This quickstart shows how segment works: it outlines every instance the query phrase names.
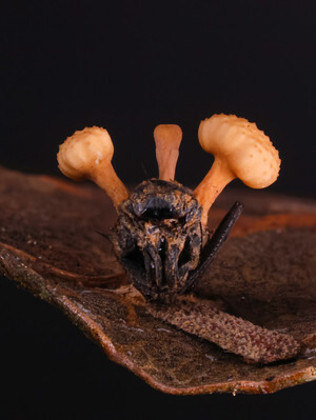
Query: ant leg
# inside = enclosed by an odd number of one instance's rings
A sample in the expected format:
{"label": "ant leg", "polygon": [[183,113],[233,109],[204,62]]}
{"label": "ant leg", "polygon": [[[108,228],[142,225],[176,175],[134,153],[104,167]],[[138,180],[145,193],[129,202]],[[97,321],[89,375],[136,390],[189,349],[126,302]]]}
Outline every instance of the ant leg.
{"label": "ant leg", "polygon": [[202,276],[214,258],[219,249],[227,238],[231,230],[241,214],[244,207],[242,203],[236,202],[235,203],[224,217],[211,238],[208,241],[202,250],[199,264],[195,270],[191,274],[187,283],[192,284],[196,282],[198,278]]}

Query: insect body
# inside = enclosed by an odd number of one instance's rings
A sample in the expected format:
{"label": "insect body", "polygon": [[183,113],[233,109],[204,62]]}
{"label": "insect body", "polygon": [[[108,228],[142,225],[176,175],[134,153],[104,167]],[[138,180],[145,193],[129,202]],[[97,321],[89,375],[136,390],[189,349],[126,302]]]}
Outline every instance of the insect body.
{"label": "insect body", "polygon": [[147,299],[170,302],[178,295],[183,293],[191,287],[213,258],[241,213],[243,206],[237,202],[221,223],[213,236],[209,237],[207,230],[202,228],[201,219],[202,209],[191,190],[174,181],[173,182],[156,179],[151,179],[140,184],[126,201],[122,203],[118,210],[118,219],[111,236],[117,258],[129,274],[134,285]]}
{"label": "insect body", "polygon": [[199,262],[202,245],[201,208],[192,191],[178,183],[156,179],[151,179],[140,184],[126,201],[122,203],[118,210],[118,219],[112,235],[115,253],[123,266],[130,275],[134,284],[148,299],[171,300],[173,296],[186,290],[189,285],[189,273],[195,269]]}

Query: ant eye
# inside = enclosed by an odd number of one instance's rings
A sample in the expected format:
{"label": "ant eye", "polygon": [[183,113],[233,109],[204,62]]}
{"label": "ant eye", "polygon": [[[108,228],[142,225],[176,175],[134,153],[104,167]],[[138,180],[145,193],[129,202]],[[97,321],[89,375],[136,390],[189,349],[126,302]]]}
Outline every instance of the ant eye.
{"label": "ant eye", "polygon": [[174,212],[169,208],[149,208],[143,213],[142,218],[149,219],[161,220],[170,219],[175,217]]}
{"label": "ant eye", "polygon": [[178,216],[175,211],[166,200],[158,197],[152,197],[148,199],[148,200],[140,216],[142,219],[149,220],[156,220],[161,221],[166,219],[170,219],[177,218]]}

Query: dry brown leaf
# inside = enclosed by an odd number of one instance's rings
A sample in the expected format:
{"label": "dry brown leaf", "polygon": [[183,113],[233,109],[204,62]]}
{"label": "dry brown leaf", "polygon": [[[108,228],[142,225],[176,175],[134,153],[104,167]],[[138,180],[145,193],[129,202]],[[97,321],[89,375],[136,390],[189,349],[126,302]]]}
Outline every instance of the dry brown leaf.
{"label": "dry brown leaf", "polygon": [[[238,194],[238,199],[246,203],[246,211],[217,257],[210,270],[194,289],[199,298],[208,299],[220,308],[262,326],[291,334],[303,344],[303,353],[295,360],[263,366],[246,364],[240,357],[225,352],[215,345],[188,334],[150,315],[151,310],[140,296],[127,282],[124,273],[111,252],[111,246],[96,232],[106,232],[115,220],[114,211],[103,193],[89,187],[81,187],[49,177],[26,175],[0,168],[0,271],[9,278],[18,282],[38,296],[58,306],[86,333],[100,344],[110,358],[128,368],[157,389],[174,394],[190,394],[218,392],[268,393],[314,379],[316,375],[316,296],[315,291],[316,205],[312,202],[280,197],[260,192]],[[219,206],[226,207],[234,201],[235,192],[227,192],[219,202]],[[218,208],[213,211],[210,227],[214,227],[223,214],[223,210]]]}

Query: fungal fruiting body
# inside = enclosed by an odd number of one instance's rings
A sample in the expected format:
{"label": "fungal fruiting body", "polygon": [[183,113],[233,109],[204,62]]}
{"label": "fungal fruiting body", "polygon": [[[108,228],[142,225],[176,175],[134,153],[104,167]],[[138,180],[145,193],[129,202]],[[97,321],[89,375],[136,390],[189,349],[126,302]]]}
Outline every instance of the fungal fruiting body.
{"label": "fungal fruiting body", "polygon": [[87,127],[82,130],[78,130],[61,145],[57,156],[59,168],[63,174],[72,179],[77,180],[89,179],[94,182],[108,194],[116,208],[119,206],[122,201],[128,197],[127,190],[116,174],[111,163],[114,152],[114,147],[110,136],[105,129],[98,127]]}
{"label": "fungal fruiting body", "polygon": [[262,131],[258,129],[255,123],[249,123],[246,119],[237,117],[233,115],[227,115],[221,114],[212,116],[212,117],[201,122],[198,133],[200,143],[203,149],[214,156],[215,160],[210,170],[194,192],[203,209],[202,221],[205,226],[207,221],[208,212],[211,206],[225,186],[234,179],[238,178],[251,188],[264,188],[269,186],[276,181],[279,173],[280,163],[278,152],[274,147],[268,136]]}

